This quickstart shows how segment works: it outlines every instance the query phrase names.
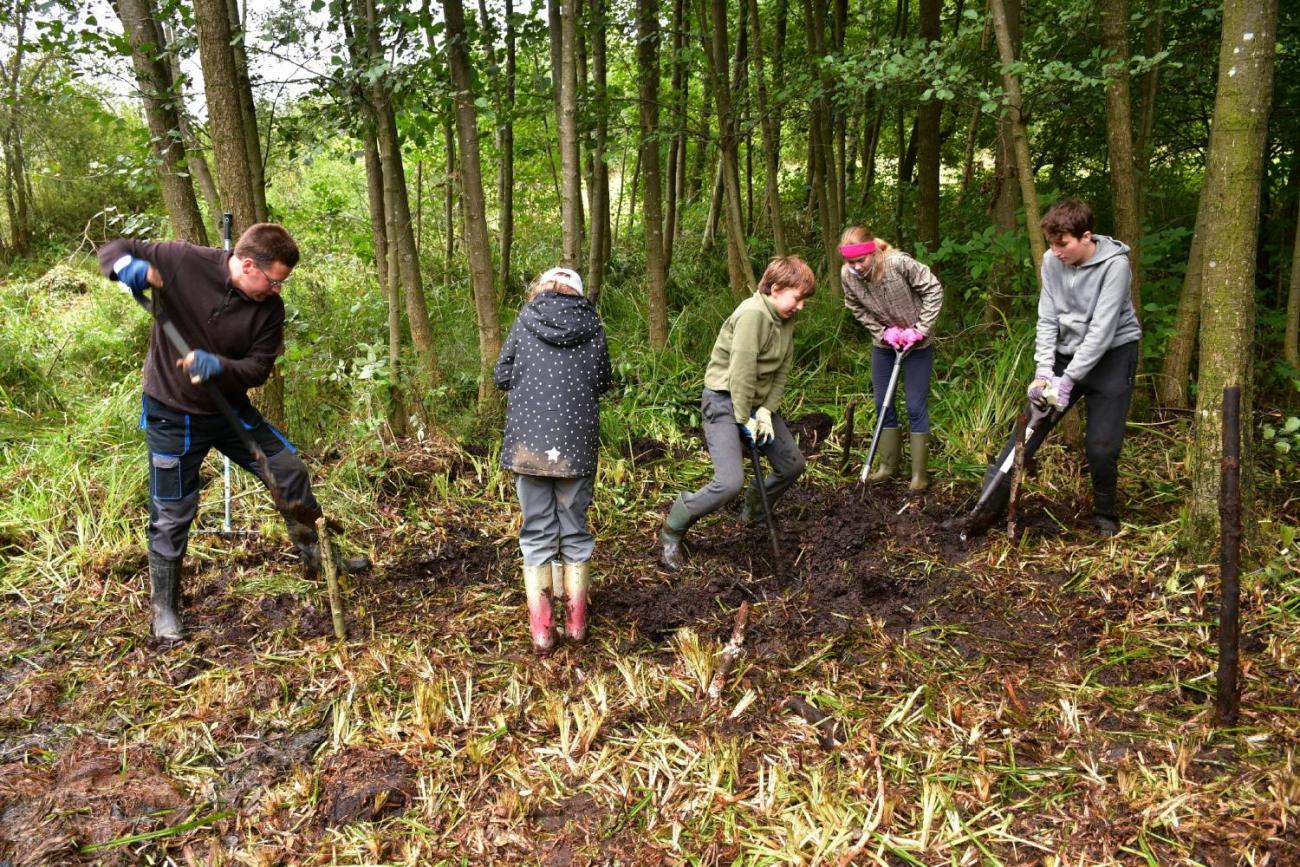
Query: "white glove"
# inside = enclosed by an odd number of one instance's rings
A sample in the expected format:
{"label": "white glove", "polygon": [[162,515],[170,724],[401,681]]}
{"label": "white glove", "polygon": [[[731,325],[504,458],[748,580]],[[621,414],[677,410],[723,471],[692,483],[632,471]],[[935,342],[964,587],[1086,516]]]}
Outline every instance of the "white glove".
{"label": "white glove", "polygon": [[765,445],[773,440],[774,434],[771,411],[764,407],[758,407],[754,413],[753,433],[756,445]]}

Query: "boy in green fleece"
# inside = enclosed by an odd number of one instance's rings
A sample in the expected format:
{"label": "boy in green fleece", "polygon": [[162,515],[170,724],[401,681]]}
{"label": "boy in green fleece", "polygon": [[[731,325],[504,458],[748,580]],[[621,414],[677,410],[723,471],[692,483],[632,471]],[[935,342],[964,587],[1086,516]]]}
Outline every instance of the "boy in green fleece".
{"label": "boy in green fleece", "polygon": [[[816,289],[814,274],[799,257],[775,257],[765,270],[756,294],[740,304],[722,326],[706,370],[701,403],[705,441],[714,465],[714,477],[702,490],[678,495],[659,533],[662,565],[675,572],[684,567],[683,538],[690,525],[735,499],[744,484],[744,450],[753,443],[766,455],[773,468],[765,484],[770,505],[804,472],[805,460],[778,411],[793,357],[793,319]],[[747,521],[760,514],[761,502],[756,479],[747,492],[743,517]]]}

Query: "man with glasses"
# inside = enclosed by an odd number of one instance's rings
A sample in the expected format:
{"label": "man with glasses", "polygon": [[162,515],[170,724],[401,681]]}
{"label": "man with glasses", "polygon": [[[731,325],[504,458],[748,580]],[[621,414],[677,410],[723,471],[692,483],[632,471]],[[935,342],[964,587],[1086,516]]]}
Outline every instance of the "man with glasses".
{"label": "man with glasses", "polygon": [[[102,273],[140,295],[152,289],[152,303],[162,306],[187,344],[195,348],[182,358],[155,322],[144,366],[141,422],[149,448],[150,516],[148,531],[153,636],[165,642],[178,641],[185,637],[180,617],[180,569],[200,493],[199,469],[208,451],[213,447],[256,476],[254,458],[214,404],[205,383],[210,381],[233,407],[241,422],[266,454],[273,475],[285,498],[317,510],[306,467],[287,438],[261,416],[248,399],[247,390],[260,386],[270,377],[276,357],[283,351],[284,305],[279,293],[300,259],[296,242],[282,226],[258,222],[242,234],[232,252],[177,241],[156,243],[119,239],[103,244],[97,252]],[[289,534],[310,574],[320,566],[320,552],[315,528],[290,519]]]}

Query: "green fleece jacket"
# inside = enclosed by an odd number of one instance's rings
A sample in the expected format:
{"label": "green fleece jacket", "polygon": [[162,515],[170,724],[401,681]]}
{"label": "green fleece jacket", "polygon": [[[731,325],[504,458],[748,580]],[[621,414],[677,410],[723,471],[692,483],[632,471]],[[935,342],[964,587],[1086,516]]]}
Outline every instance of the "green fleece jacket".
{"label": "green fleece jacket", "polygon": [[730,393],[735,419],[739,423],[747,422],[753,409],[762,406],[773,412],[778,410],[793,357],[793,319],[782,319],[767,296],[756,293],[739,305],[723,325],[716,341],[706,370],[704,383],[706,388]]}

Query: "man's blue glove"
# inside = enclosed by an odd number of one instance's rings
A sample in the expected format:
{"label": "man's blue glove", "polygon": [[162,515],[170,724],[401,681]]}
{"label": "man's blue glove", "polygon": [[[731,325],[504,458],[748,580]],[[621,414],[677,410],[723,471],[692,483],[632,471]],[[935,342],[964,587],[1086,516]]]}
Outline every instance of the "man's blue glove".
{"label": "man's blue glove", "polygon": [[149,288],[148,275],[150,264],[147,260],[140,259],[129,256],[125,256],[116,263],[114,269],[118,280],[137,296],[141,295]]}
{"label": "man's blue glove", "polygon": [[753,448],[755,444],[754,432],[748,424],[741,423],[736,424],[740,438],[746,447]]}
{"label": "man's blue glove", "polygon": [[218,356],[203,350],[193,350],[184,358],[178,360],[177,364],[190,374],[191,382],[195,384],[207,381],[219,375],[223,371],[223,366]]}

